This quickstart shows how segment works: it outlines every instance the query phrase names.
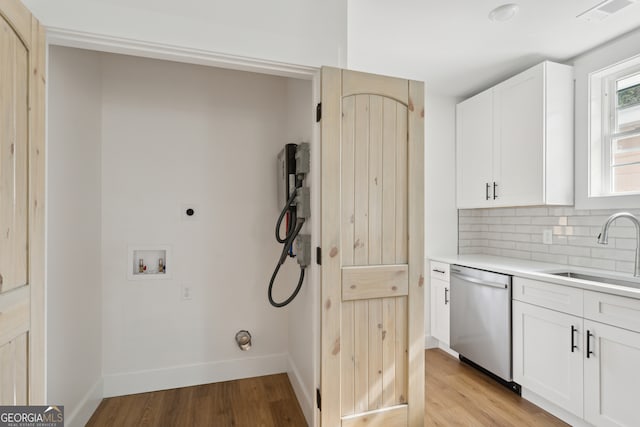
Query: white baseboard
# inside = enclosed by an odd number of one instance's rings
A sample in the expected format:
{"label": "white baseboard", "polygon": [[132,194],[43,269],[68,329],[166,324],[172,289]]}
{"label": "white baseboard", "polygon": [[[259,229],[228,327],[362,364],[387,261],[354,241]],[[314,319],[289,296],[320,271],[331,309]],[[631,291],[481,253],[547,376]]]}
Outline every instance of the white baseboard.
{"label": "white baseboard", "polygon": [[452,356],[456,358],[459,358],[459,353],[458,353],[450,348],[449,346],[441,342],[438,343],[438,348],[446,352]]}
{"label": "white baseboard", "polygon": [[547,400],[535,393],[528,390],[523,387],[522,390],[522,397],[530,402],[546,411],[565,422],[574,427],[591,427],[593,426],[580,418],[572,414],[555,404]]}
{"label": "white baseboard", "polygon": [[308,385],[304,384],[297,368],[290,356],[288,358],[289,364],[288,375],[293,388],[306,420],[309,426],[313,425],[314,405],[313,399],[309,393],[310,389]]}
{"label": "white baseboard", "polygon": [[65,426],[72,427],[80,427],[85,426],[99,405],[103,398],[103,380],[101,377],[86,394],[75,409],[73,409],[71,413],[65,417]]}
{"label": "white baseboard", "polygon": [[437,339],[430,335],[425,335],[425,349],[429,349],[438,348],[439,342]]}
{"label": "white baseboard", "polygon": [[126,373],[106,375],[104,377],[104,397],[108,397],[162,390],[232,380],[287,372],[288,366],[288,357],[286,353],[247,358],[219,361],[214,362]]}

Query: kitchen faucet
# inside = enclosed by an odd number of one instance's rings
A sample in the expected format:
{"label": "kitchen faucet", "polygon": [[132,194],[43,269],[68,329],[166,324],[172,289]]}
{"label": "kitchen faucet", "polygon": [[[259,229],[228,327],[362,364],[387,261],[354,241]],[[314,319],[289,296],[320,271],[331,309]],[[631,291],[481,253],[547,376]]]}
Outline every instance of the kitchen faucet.
{"label": "kitchen faucet", "polygon": [[621,212],[612,215],[606,220],[602,227],[601,233],[598,236],[598,243],[604,245],[608,244],[608,233],[611,225],[617,218],[627,218],[633,222],[636,230],[636,250],[635,254],[634,277],[640,277],[640,221],[633,214],[626,212]]}

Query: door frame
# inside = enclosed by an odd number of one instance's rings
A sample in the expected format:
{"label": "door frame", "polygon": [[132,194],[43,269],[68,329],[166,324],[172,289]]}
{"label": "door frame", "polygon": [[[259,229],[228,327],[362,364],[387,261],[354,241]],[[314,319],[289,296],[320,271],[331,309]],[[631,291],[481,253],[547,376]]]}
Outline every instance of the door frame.
{"label": "door frame", "polygon": [[[316,105],[320,102],[320,68],[247,57],[146,41],[108,36],[103,34],[67,30],[62,28],[48,27],[46,31],[46,40],[45,53],[49,51],[49,46],[58,46],[76,48],[108,53],[119,54],[234,70],[252,72],[312,81],[312,103],[309,114],[314,114]],[[317,189],[311,191],[311,217],[307,222],[310,226],[312,239],[311,248],[320,246],[320,130],[320,124],[313,120],[310,145],[311,151],[311,166],[310,181]],[[312,289],[313,294],[312,315],[313,319],[312,332],[315,337],[313,352],[313,389],[319,388],[320,377],[320,266],[313,262],[307,269],[308,286]],[[316,404],[316,395],[309,390],[303,389],[301,384],[293,380],[292,385],[299,400],[306,405],[301,405],[305,416],[312,426],[317,426],[320,422],[320,412]],[[48,54],[46,67],[48,71]]]}

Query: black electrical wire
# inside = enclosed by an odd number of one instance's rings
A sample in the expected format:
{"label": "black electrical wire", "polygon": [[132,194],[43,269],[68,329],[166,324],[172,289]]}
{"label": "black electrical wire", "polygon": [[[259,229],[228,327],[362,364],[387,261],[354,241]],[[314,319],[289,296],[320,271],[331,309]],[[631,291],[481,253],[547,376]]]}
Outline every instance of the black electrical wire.
{"label": "black electrical wire", "polygon": [[294,215],[291,219],[292,222],[289,227],[290,229],[283,239],[280,236],[280,230],[282,221],[287,212],[289,212],[296,195],[297,191],[294,191],[278,218],[276,224],[275,235],[278,242],[283,244],[283,248],[280,257],[269,282],[268,293],[268,299],[271,305],[278,308],[286,306],[296,297],[300,290],[304,279],[305,271],[305,267],[300,266],[300,273],[298,282],[295,290],[287,299],[281,302],[277,302],[273,299],[272,292],[275,280],[281,266],[286,260],[288,253],[292,246],[295,239],[298,235],[304,224],[305,220],[301,219],[299,222]]}

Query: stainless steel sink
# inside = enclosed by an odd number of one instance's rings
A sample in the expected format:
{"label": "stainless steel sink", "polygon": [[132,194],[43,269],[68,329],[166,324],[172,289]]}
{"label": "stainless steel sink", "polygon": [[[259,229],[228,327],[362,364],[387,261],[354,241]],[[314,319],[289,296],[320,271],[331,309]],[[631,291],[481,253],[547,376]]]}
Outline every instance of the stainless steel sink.
{"label": "stainless steel sink", "polygon": [[554,273],[549,274],[560,276],[577,279],[609,284],[633,288],[640,289],[640,282],[636,282],[606,277],[596,276],[585,274],[573,272],[558,272]]}

